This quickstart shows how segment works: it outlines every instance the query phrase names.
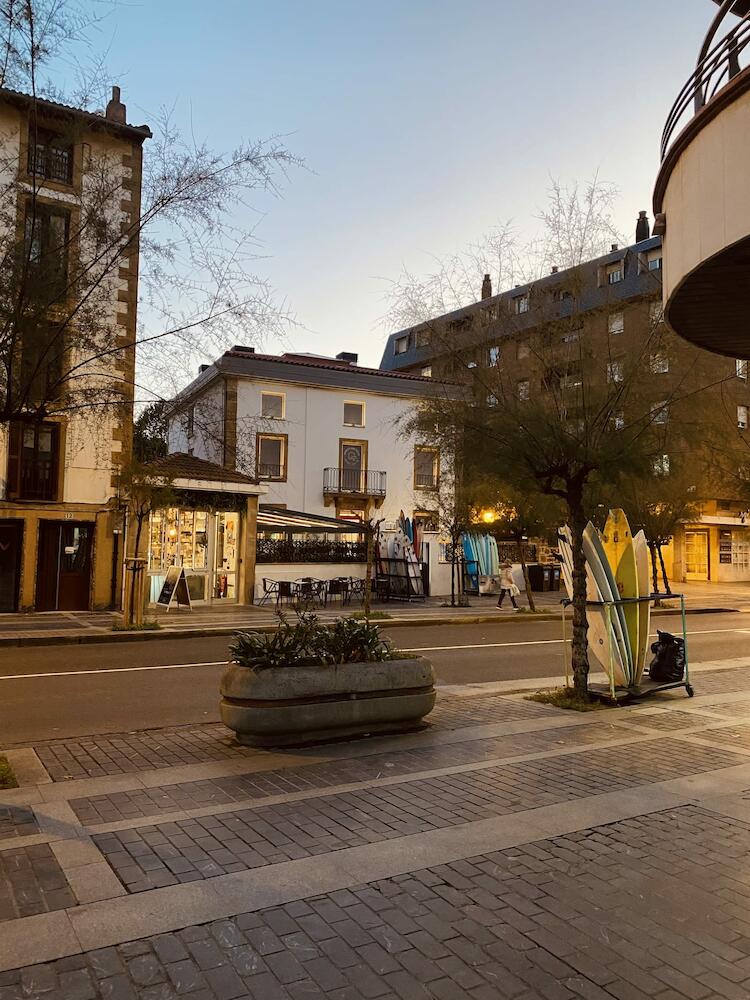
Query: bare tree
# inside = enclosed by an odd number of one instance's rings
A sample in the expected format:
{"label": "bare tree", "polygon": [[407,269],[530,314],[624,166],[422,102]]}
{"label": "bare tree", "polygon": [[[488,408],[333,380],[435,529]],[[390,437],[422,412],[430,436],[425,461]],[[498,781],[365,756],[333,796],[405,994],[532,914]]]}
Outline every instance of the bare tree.
{"label": "bare tree", "polygon": [[[217,152],[204,142],[182,136],[169,111],[156,114],[143,165],[140,202],[131,206],[125,225],[120,207],[124,182],[137,186],[138,178],[123,175],[122,158],[104,144],[82,140],[107,128],[105,119],[67,114],[44,102],[39,73],[61,58],[68,47],[84,38],[91,23],[79,6],[66,0],[10,0],[0,7],[0,31],[4,61],[0,81],[23,88],[29,96],[13,98],[28,117],[32,149],[42,145],[42,123],[54,119],[57,131],[50,145],[50,155],[61,157],[72,149],[86,180],[61,205],[68,214],[49,209],[54,190],[44,170],[30,167],[31,183],[18,171],[18,146],[0,142],[0,274],[0,423],[38,421],[67,414],[99,420],[108,413],[127,411],[135,398],[169,397],[205,354],[214,355],[242,333],[260,339],[281,330],[286,318],[266,281],[254,272],[260,253],[253,226],[240,221],[250,215],[251,199],[260,192],[277,193],[288,168],[300,162],[278,137],[238,142],[233,151]],[[133,332],[113,331],[112,305],[139,248],[140,325]],[[132,358],[137,349],[140,373],[134,380]],[[22,205],[26,225],[18,226],[18,206]]]}

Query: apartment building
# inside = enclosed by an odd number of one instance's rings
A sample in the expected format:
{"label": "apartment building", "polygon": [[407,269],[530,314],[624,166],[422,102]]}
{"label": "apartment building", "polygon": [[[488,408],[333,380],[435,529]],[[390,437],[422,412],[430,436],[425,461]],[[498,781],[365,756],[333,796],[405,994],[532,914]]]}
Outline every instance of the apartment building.
{"label": "apartment building", "polygon": [[[0,88],[0,241],[3,247],[2,313],[0,317],[0,398],[7,417],[0,425],[0,611],[31,610],[46,611],[106,608],[115,603],[121,586],[122,522],[116,499],[117,469],[131,449],[142,163],[143,142],[152,135],[146,126],[130,126],[116,87],[104,113],[96,114]],[[121,233],[121,249],[106,271],[101,261],[104,245],[115,246]]]}
{"label": "apartment building", "polygon": [[[635,244],[625,247],[613,245],[609,253],[574,268],[554,271],[540,280],[492,295],[489,276],[485,277],[480,300],[468,306],[388,337],[380,366],[383,371],[457,379],[476,367],[501,365],[515,377],[519,399],[544,390],[545,376],[536,371],[534,359],[529,357],[529,338],[543,329],[553,329],[567,342],[582,340],[601,360],[602,378],[617,382],[627,359],[651,330],[659,330],[659,351],[644,360],[644,392],[651,394],[650,405],[657,407],[700,366],[704,384],[714,383],[714,390],[692,397],[670,414],[665,408],[655,420],[689,420],[691,407],[708,407],[724,422],[727,439],[747,440],[749,398],[747,362],[733,358],[720,358],[685,344],[664,325],[662,309],[662,238],[651,235],[645,211],[638,218]],[[728,485],[725,495],[704,498],[701,520],[681,526],[666,553],[667,569],[676,580],[708,580],[720,582],[750,580],[750,523],[746,501],[735,498],[736,486]],[[576,377],[575,361],[568,361],[562,374],[573,388]],[[664,456],[665,467],[679,463],[679,455]]]}
{"label": "apartment building", "polygon": [[[333,358],[289,352],[278,356],[256,353],[252,347],[235,346],[198,375],[175,399],[169,430],[169,453],[209,462],[257,481],[263,489],[258,519],[258,559],[270,558],[263,543],[295,534],[304,520],[306,533],[320,535],[341,530],[341,522],[351,522],[354,537],[362,520],[373,516],[385,527],[394,526],[401,513],[420,521],[426,530],[437,527],[441,495],[449,478],[438,451],[405,433],[404,422],[420,400],[449,390],[438,381],[409,373],[390,373],[360,366],[357,355],[344,352]],[[148,564],[151,575],[164,571],[154,551]],[[192,584],[201,599],[213,599],[208,589]],[[181,514],[176,509],[170,516],[178,522]],[[320,566],[316,575],[326,575]]]}

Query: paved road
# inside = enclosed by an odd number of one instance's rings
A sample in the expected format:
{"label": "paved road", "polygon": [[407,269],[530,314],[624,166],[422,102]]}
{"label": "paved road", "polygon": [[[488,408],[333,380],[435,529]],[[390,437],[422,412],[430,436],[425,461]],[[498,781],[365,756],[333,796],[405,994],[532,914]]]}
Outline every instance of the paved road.
{"label": "paved road", "polygon": [[[217,686],[228,643],[226,636],[200,639],[149,640],[123,644],[0,649],[0,746],[61,736],[77,736],[100,732],[115,732],[217,720]],[[516,621],[475,625],[452,625],[392,629],[390,636],[400,648],[420,650],[434,662],[439,683],[446,684],[546,677],[562,672],[562,647],[559,622]],[[689,620],[691,662],[742,657],[750,650],[750,614],[737,613],[693,616]],[[660,628],[679,631],[679,619],[668,616],[655,620]]]}

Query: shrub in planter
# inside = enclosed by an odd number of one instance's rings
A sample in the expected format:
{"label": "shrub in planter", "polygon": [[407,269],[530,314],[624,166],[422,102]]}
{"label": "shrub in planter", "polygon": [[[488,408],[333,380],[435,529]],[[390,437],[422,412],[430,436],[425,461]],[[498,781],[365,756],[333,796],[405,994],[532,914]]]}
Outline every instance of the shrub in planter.
{"label": "shrub in planter", "polygon": [[262,746],[278,746],[311,742],[332,738],[413,728],[432,710],[435,700],[433,667],[423,658],[408,658],[394,651],[372,622],[341,618],[328,627],[312,614],[301,614],[294,624],[283,618],[278,629],[271,633],[239,632],[230,647],[231,660],[221,679],[221,718],[243,744]]}

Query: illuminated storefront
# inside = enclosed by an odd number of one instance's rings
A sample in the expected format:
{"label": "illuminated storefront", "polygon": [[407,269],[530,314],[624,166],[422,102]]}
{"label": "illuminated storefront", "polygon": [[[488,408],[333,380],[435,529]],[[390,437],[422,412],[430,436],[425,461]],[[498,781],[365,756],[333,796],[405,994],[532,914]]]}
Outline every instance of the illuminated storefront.
{"label": "illuminated storefront", "polygon": [[148,567],[151,601],[155,600],[162,586],[167,569],[171,566],[184,567],[189,593],[193,602],[217,601],[231,603],[237,601],[237,580],[240,513],[236,511],[214,511],[174,507],[152,513],[150,521]]}

